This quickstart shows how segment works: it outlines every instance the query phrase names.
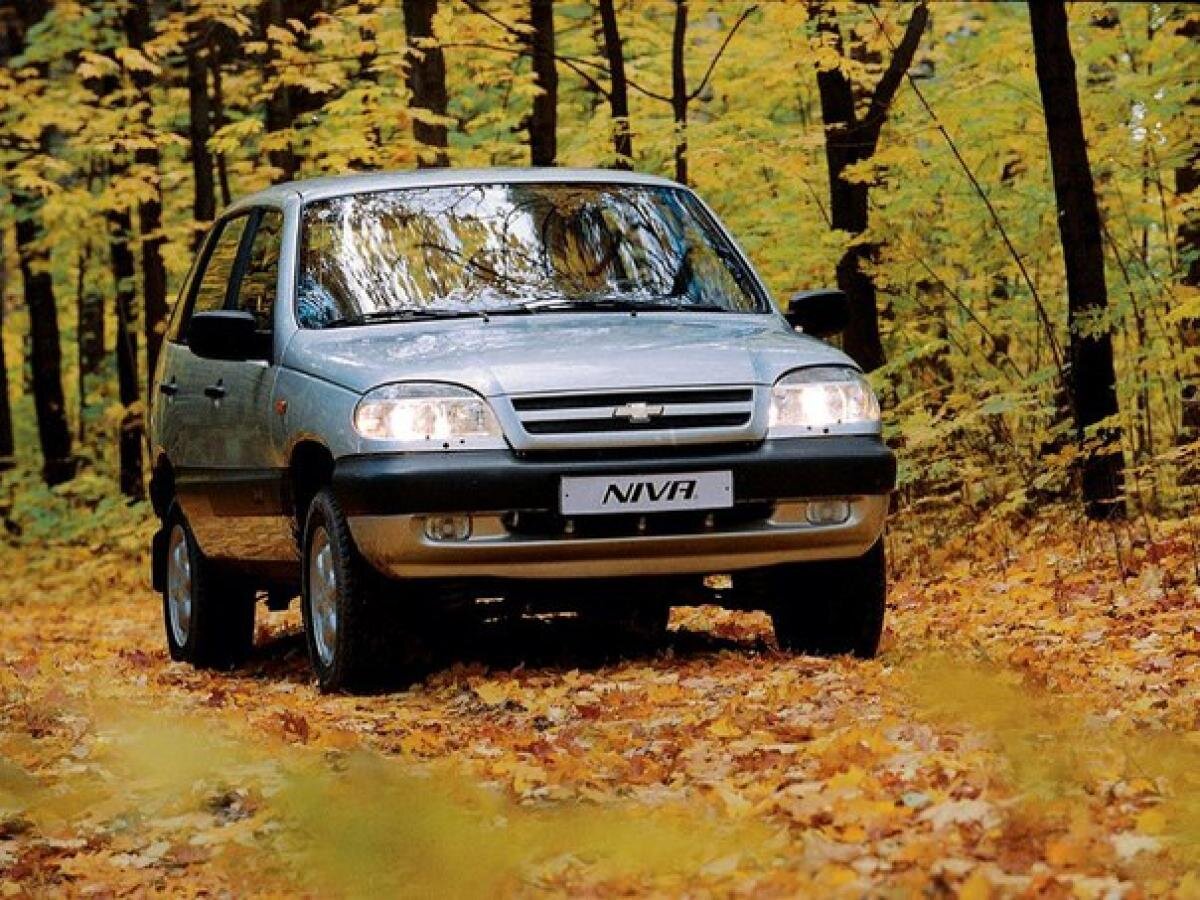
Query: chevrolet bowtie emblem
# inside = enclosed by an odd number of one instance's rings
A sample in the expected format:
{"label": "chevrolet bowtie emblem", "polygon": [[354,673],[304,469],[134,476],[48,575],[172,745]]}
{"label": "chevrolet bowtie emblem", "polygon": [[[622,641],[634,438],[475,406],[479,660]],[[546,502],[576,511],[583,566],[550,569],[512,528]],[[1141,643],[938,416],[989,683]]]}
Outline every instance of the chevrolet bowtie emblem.
{"label": "chevrolet bowtie emblem", "polygon": [[613,411],[613,417],[627,419],[633,424],[644,424],[650,422],[652,418],[662,415],[664,411],[663,405],[652,405],[639,401],[616,407]]}

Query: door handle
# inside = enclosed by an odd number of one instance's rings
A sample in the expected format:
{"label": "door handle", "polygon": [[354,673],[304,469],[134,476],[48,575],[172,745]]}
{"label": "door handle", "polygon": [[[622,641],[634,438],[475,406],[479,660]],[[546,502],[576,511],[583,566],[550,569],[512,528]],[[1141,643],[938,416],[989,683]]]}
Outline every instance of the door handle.
{"label": "door handle", "polygon": [[206,386],[204,389],[205,396],[216,401],[222,398],[226,395],[226,388],[221,381],[213,385]]}
{"label": "door handle", "polygon": [[159,392],[169,397],[175,396],[178,392],[179,388],[174,378],[169,382],[164,382],[159,384]]}

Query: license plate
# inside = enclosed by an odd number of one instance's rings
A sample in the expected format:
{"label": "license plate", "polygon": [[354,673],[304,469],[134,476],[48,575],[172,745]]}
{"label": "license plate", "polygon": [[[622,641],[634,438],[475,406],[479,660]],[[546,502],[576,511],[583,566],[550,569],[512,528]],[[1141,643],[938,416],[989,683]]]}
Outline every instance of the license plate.
{"label": "license plate", "polygon": [[729,508],[733,505],[732,478],[730,471],[582,477],[563,477],[560,490],[561,510],[563,515],[576,515],[672,511]]}

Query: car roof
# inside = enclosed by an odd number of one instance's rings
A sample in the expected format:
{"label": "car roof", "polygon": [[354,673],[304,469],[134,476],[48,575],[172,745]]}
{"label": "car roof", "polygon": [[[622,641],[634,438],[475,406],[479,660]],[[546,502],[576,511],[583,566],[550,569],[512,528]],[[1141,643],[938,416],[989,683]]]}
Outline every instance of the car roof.
{"label": "car roof", "polygon": [[532,183],[595,183],[641,185],[679,188],[679,183],[657,176],[611,169],[550,167],[542,168],[497,168],[436,168],[406,171],[391,171],[316,178],[282,183],[239,199],[230,206],[230,210],[259,205],[280,206],[286,199],[298,197],[306,202],[340,196],[407,188],[481,184]]}

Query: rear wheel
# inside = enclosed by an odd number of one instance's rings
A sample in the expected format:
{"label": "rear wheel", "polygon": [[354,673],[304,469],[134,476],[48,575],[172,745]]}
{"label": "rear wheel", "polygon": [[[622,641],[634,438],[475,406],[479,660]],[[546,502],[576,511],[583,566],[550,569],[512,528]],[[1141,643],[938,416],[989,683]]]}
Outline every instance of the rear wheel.
{"label": "rear wheel", "polygon": [[223,572],[203,556],[180,509],[175,505],[168,514],[165,524],[167,535],[166,583],[163,593],[163,614],[170,655],[173,660],[189,662],[198,667],[229,669],[245,661],[252,650],[255,612],[255,593],[252,587],[237,577]]}
{"label": "rear wheel", "polygon": [[886,563],[882,537],[867,553],[856,559],[803,563],[776,567],[769,571],[770,612],[780,648],[791,651],[822,656],[852,654],[861,658],[871,658],[876,654],[882,633],[886,607]]}

